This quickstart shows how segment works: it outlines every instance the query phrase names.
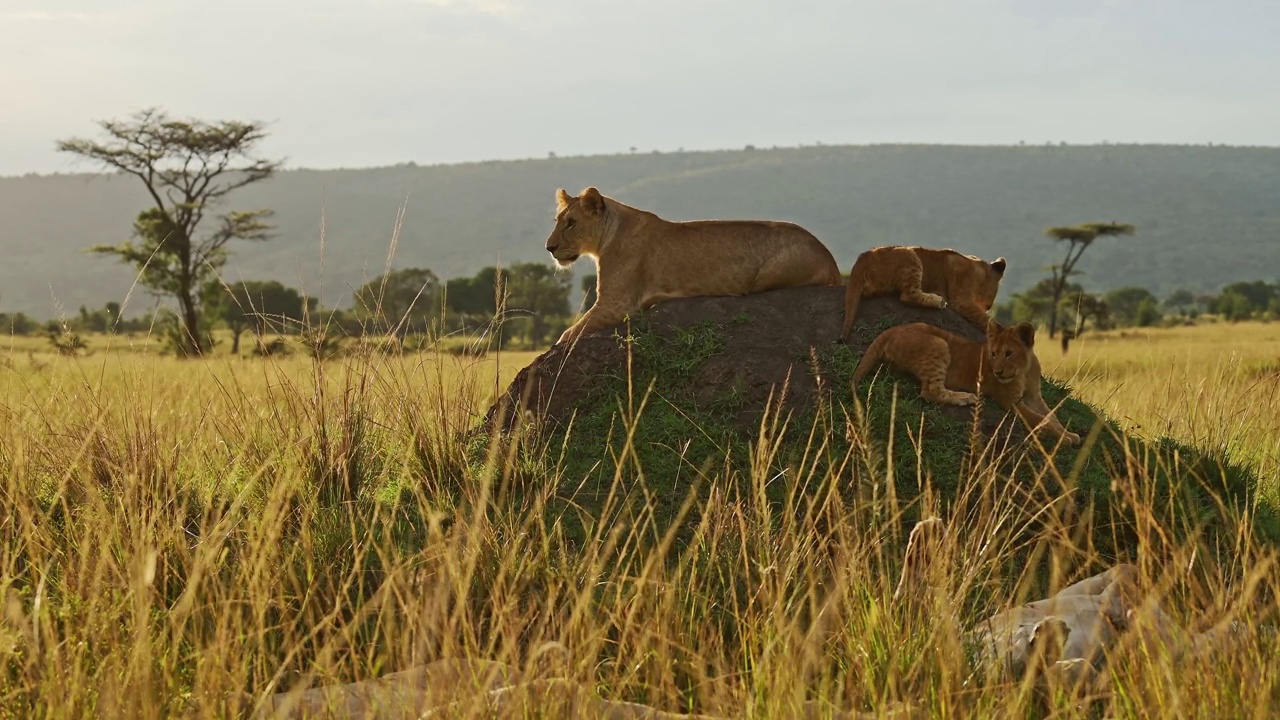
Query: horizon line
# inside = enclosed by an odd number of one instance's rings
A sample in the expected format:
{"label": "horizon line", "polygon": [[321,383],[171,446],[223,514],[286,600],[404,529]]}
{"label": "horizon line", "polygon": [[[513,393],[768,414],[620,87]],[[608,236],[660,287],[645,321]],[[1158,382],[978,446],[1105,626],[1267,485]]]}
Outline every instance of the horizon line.
{"label": "horizon line", "polygon": [[[812,144],[759,146],[749,143],[740,148],[679,149],[673,150],[654,149],[562,155],[550,150],[546,156],[507,157],[448,162],[424,163],[408,160],[390,164],[353,166],[285,166],[278,173],[303,172],[365,171],[407,167],[418,168],[437,168],[460,167],[485,164],[528,162],[547,162],[601,158],[662,155],[682,155],[810,150],[826,149],[895,148],[1012,149],[1016,150],[1113,148],[1230,149],[1277,150],[1280,145],[1236,144],[1209,142],[1201,143],[1119,142],[1103,141],[1084,143],[1072,143],[1067,141],[1035,143],[1020,141],[1015,143],[882,142],[870,143],[844,143],[830,144],[818,142]],[[0,179],[31,179],[51,177],[97,176],[110,176],[122,173],[97,171],[49,172],[28,171],[20,174],[0,174]]]}

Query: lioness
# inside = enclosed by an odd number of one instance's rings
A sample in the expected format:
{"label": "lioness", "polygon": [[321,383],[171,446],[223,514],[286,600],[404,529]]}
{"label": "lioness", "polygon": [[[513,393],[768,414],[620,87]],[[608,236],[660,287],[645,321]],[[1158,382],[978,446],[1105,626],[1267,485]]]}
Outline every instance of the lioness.
{"label": "lioness", "polygon": [[591,186],[575,198],[562,189],[557,190],[555,226],[544,245],[561,267],[568,267],[582,255],[593,257],[597,264],[597,299],[593,307],[561,335],[559,342],[571,341],[585,333],[615,325],[631,313],[666,299],[697,296],[734,296],[788,287],[840,285],[841,275],[832,254],[816,237],[797,225],[788,222],[711,220],[674,223],[601,194]]}
{"label": "lioness", "polygon": [[1006,260],[1002,257],[990,262],[949,249],[933,249],[910,246],[883,246],[861,253],[852,268],[846,288],[846,298],[841,340],[847,342],[855,321],[861,297],[898,293],[902,303],[929,308],[944,308],[950,306],[977,327],[984,329],[1006,268]]}
{"label": "lioness", "polygon": [[1070,445],[1079,445],[1080,436],[1062,427],[1044,401],[1041,392],[1041,366],[1033,351],[1035,327],[1025,322],[1006,328],[991,319],[987,325],[986,343],[973,341],[925,323],[913,323],[896,326],[880,334],[870,345],[854,371],[852,383],[855,387],[874,366],[885,360],[916,377],[921,382],[921,396],[928,400],[944,404],[969,405],[978,402],[975,394],[979,389],[1006,411],[1013,410],[1034,432],[1041,426],[1060,436]]}

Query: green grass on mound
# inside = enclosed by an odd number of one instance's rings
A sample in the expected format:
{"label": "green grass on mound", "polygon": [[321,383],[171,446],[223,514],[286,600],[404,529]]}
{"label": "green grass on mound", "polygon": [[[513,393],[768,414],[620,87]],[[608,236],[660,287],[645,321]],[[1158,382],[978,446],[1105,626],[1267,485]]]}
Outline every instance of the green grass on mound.
{"label": "green grass on mound", "polygon": [[[1133,559],[1143,550],[1158,557],[1163,548],[1198,542],[1218,556],[1229,550],[1242,518],[1267,545],[1280,540],[1280,522],[1275,509],[1258,498],[1259,477],[1218,451],[1193,447],[1167,438],[1149,439],[1127,433],[1096,409],[1072,397],[1068,386],[1046,379],[1043,395],[1063,423],[1086,439],[1081,448],[1053,448],[1051,440],[1026,439],[1019,431],[1006,447],[973,430],[976,419],[922,400],[915,380],[884,371],[862,383],[855,399],[848,384],[859,356],[845,345],[826,348],[810,357],[810,366],[828,389],[811,408],[794,414],[765,409],[759,427],[745,433],[734,421],[745,400],[731,387],[709,400],[695,378],[699,367],[722,349],[721,328],[705,324],[665,338],[640,325],[618,341],[631,349],[630,375],[603,377],[570,421],[525,446],[530,470],[561,478],[556,495],[544,506],[550,521],[560,523],[569,539],[588,540],[601,529],[643,513],[655,539],[670,531],[682,542],[698,519],[698,506],[712,493],[728,493],[742,502],[765,502],[780,511],[810,514],[834,492],[850,513],[897,517],[905,527],[924,513],[975,512],[982,499],[972,497],[977,487],[1022,498],[1027,539],[1046,526],[1077,528],[1071,540],[1080,558],[1102,563]],[[1138,526],[1140,517],[1163,528],[1156,536]],[[999,485],[978,480],[985,475],[997,476]],[[1019,423],[1011,414],[1002,423]]]}

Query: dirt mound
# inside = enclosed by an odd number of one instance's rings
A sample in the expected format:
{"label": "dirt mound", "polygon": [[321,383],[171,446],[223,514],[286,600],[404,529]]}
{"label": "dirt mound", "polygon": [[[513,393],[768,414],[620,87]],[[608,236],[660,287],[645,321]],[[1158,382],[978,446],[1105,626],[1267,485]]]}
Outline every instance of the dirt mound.
{"label": "dirt mound", "polygon": [[[742,485],[749,480],[778,477],[786,481],[763,483],[769,501],[785,505],[799,482],[806,497],[822,497],[825,480],[840,472],[842,493],[892,478],[895,499],[911,505],[927,485],[945,504],[967,495],[973,466],[996,467],[1028,495],[1027,508],[1069,496],[1071,511],[1088,515],[1091,547],[1114,560],[1138,547],[1136,508],[1115,490],[1130,482],[1129,497],[1153,498],[1148,507],[1161,507],[1161,522],[1179,523],[1188,518],[1215,518],[1206,533],[1234,532],[1217,507],[1261,507],[1257,528],[1269,539],[1280,538],[1280,515],[1269,505],[1255,504],[1258,476],[1220,456],[1163,437],[1152,441],[1134,437],[1052,379],[1045,379],[1041,393],[1065,427],[1090,438],[1081,448],[1024,443],[1025,426],[989,402],[976,419],[971,408],[941,406],[920,399],[918,382],[888,370],[858,386],[856,404],[848,386],[855,366],[875,337],[893,325],[922,321],[979,341],[984,334],[953,312],[907,307],[891,297],[867,298],[848,346],[836,342],[844,308],[842,288],[783,289],[744,297],[689,298],[664,302],[618,327],[582,338],[574,347],[555,346],[520,372],[477,430],[510,429],[529,416],[539,420],[531,443],[516,445],[531,465],[564,478],[553,504],[570,537],[585,541],[591,524],[604,521],[617,488],[640,493],[660,536],[670,522],[693,523],[680,509],[694,480],[704,495],[714,485],[747,497],[756,491]],[[791,422],[762,431],[761,416],[779,399]],[[991,442],[972,442],[975,425]],[[540,467],[550,449],[555,454],[554,467]],[[619,410],[640,422],[619,422]],[[815,470],[796,475],[794,468],[808,465]],[[766,447],[753,443],[764,435],[771,441]],[[776,454],[762,459],[760,446]],[[856,415],[866,422],[845,422]]]}
{"label": "dirt mound", "polygon": [[[952,311],[909,307],[890,297],[868,298],[862,303],[855,332],[846,349],[837,342],[843,314],[843,287],[785,289],[739,297],[707,297],[676,299],[658,304],[628,324],[584,337],[573,348],[557,344],[520,372],[487,414],[486,429],[498,418],[507,430],[527,411],[544,422],[563,423],[590,398],[604,379],[639,375],[634,364],[629,368],[627,338],[639,336],[662,343],[664,355],[686,359],[690,377],[685,383],[695,404],[704,408],[731,397],[735,402],[725,403],[740,428],[751,431],[770,400],[785,388],[784,408],[803,411],[822,388],[841,393],[850,392],[844,383],[833,385],[832,361],[855,362],[879,333],[894,325],[923,321],[978,341],[984,334]],[[996,408],[988,408],[983,424],[986,432],[994,430],[1005,415]],[[942,411],[964,420],[972,416],[966,408],[947,408]]]}

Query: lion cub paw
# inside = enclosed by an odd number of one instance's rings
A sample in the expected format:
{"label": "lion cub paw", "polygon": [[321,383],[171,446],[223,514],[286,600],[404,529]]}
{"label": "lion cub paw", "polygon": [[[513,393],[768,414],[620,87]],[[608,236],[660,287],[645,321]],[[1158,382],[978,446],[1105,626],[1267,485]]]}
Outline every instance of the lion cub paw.
{"label": "lion cub paw", "polygon": [[978,404],[979,400],[978,396],[976,394],[964,392],[955,392],[950,399],[951,404],[959,406],[970,406]]}
{"label": "lion cub paw", "polygon": [[946,299],[941,295],[933,293],[919,293],[919,304],[925,307],[930,307],[938,309],[945,309],[948,305]]}

